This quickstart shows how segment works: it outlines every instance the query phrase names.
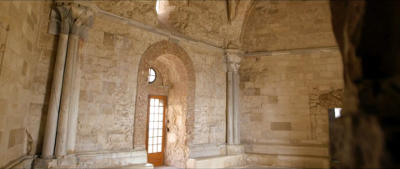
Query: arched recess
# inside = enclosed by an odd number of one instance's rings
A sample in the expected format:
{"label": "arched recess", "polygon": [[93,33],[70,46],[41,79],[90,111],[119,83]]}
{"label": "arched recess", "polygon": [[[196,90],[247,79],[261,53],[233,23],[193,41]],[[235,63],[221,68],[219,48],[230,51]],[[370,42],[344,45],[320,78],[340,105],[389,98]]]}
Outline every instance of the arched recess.
{"label": "arched recess", "polygon": [[[168,96],[168,106],[166,118],[169,122],[167,126],[170,130],[166,135],[165,164],[177,167],[185,167],[189,152],[188,145],[192,138],[192,133],[194,126],[194,106],[195,84],[195,74],[193,64],[187,53],[181,47],[174,43],[165,40],[153,44],[145,51],[139,63],[138,79],[134,128],[134,145],[135,149],[144,149],[146,144],[147,112],[148,95],[164,95]],[[147,83],[147,76],[149,67],[155,68],[162,78],[162,82],[157,82],[153,84]],[[154,85],[159,85],[159,88],[155,88]]]}

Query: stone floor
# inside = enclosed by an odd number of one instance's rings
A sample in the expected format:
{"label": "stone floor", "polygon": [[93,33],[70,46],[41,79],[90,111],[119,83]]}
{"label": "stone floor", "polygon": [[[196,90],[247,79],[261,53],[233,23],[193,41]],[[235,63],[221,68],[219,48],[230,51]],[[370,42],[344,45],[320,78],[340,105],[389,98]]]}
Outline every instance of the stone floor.
{"label": "stone floor", "polygon": [[[242,168],[247,169],[245,168],[252,169],[275,169],[278,167],[267,166],[251,165],[246,165],[248,166],[232,167],[228,167],[231,169],[244,169]],[[168,166],[158,166],[160,167],[155,167],[155,169],[179,169],[179,168]],[[283,169],[285,168],[280,168]]]}
{"label": "stone floor", "polygon": [[157,167],[154,167],[154,169],[177,169],[179,168],[168,166],[161,166]]}

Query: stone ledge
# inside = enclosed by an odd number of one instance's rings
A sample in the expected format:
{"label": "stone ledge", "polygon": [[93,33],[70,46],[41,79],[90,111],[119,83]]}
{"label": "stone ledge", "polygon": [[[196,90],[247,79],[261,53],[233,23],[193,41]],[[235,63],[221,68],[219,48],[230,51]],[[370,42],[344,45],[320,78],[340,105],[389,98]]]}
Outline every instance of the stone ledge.
{"label": "stone ledge", "polygon": [[251,145],[246,145],[245,148],[245,152],[247,153],[262,154],[270,154],[298,156],[312,156],[317,157],[328,158],[329,156],[329,148],[324,146],[298,146],[284,145],[264,144],[253,144]]}
{"label": "stone ledge", "polygon": [[237,155],[233,155],[219,156],[209,157],[193,158],[188,160],[187,163],[187,168],[224,168],[236,166],[245,166],[246,164],[246,155],[244,154],[241,154]]}
{"label": "stone ledge", "polygon": [[131,169],[137,169],[135,168],[142,169],[152,169],[154,168],[153,164],[149,163],[144,163],[146,164],[140,164],[130,165],[118,167],[115,169],[124,169],[128,168]]}
{"label": "stone ledge", "polygon": [[226,152],[227,150],[226,154],[229,155],[233,155],[244,154],[244,146],[242,145],[227,145],[226,148]]}
{"label": "stone ledge", "polygon": [[39,159],[35,160],[35,168],[115,168],[125,166],[133,166],[137,165],[144,166],[147,162],[147,155],[146,151],[135,151],[131,152],[97,152],[83,153],[70,155],[57,159]]}
{"label": "stone ledge", "polygon": [[273,168],[279,168],[283,167],[288,168],[328,168],[330,167],[330,163],[329,158],[319,157],[304,156],[280,155],[257,154],[255,154],[247,153],[246,164],[249,165],[254,165],[265,166]]}
{"label": "stone ledge", "polygon": [[190,157],[188,158],[193,158],[193,159],[197,158],[206,157],[217,156],[221,156],[226,155],[226,145],[224,144],[217,145],[213,144],[199,144],[197,145],[191,145],[189,149],[190,149]]}

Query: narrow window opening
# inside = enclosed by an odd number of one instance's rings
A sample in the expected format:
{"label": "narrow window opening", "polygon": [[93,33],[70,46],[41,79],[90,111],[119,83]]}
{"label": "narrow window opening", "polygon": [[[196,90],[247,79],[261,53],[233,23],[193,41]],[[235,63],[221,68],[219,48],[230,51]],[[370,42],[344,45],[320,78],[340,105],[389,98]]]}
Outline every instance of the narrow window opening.
{"label": "narrow window opening", "polygon": [[156,11],[158,15],[160,12],[160,0],[157,0],[156,3]]}
{"label": "narrow window opening", "polygon": [[148,79],[149,84],[153,83],[156,79],[156,72],[153,68],[149,68],[149,72]]}
{"label": "narrow window opening", "polygon": [[329,116],[329,139],[330,144],[331,168],[337,168],[337,166],[340,166],[340,162],[338,158],[337,160],[337,154],[338,152],[335,145],[338,141],[342,139],[340,133],[342,133],[342,130],[340,126],[343,124],[339,122],[339,121],[342,116],[342,108],[335,107],[328,110]]}
{"label": "narrow window opening", "polygon": [[342,117],[341,116],[341,114],[342,108],[334,108],[334,113],[335,119]]}

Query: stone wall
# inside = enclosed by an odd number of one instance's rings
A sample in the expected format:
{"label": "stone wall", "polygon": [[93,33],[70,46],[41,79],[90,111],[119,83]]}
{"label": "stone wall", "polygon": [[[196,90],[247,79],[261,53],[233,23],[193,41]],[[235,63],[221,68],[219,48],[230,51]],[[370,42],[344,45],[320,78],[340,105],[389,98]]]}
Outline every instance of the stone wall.
{"label": "stone wall", "polygon": [[[186,51],[192,63],[196,63],[193,68],[196,80],[194,92],[194,103],[192,107],[194,113],[192,127],[189,131],[190,135],[187,144],[193,147],[197,152],[188,151],[204,156],[210,148],[217,147],[225,144],[225,74],[226,70],[223,50],[200,42],[196,42],[182,38],[171,38],[169,34],[161,33],[138,26],[128,20],[106,14],[98,13],[87,40],[81,43],[82,47],[80,51],[81,63],[80,68],[81,82],[78,125],[76,147],[76,153],[101,152],[122,152],[131,151],[135,148],[134,141],[134,121],[138,70],[139,62],[144,52],[150,45],[163,40],[167,40],[180,46]],[[16,2],[0,2],[0,8],[5,10],[0,11],[0,83],[1,87],[0,92],[1,125],[0,130],[0,166],[4,166],[9,162],[25,154],[40,155],[47,110],[47,104],[50,92],[51,80],[57,43],[57,37],[47,33],[48,22],[51,2],[46,3],[36,2],[20,1]]]}
{"label": "stone wall", "polygon": [[106,12],[134,20],[153,26],[163,28],[176,33],[220,47],[234,44],[238,47],[240,31],[245,15],[251,1],[229,1],[230,11],[230,17],[227,16],[227,1],[190,1],[172,0],[161,2],[159,7],[161,12],[159,16],[156,11],[156,1],[139,0],[135,1],[117,0],[112,1],[97,1],[95,2],[98,7]]}
{"label": "stone wall", "polygon": [[[77,136],[76,151],[81,152],[110,151],[129,151],[133,149],[133,137],[134,117],[136,93],[138,64],[141,54],[146,49],[146,45],[153,41],[163,39],[152,34],[147,34],[126,24],[122,24],[120,21],[101,15],[97,15],[92,29],[90,29],[88,39],[80,53],[82,62],[81,67],[81,82]],[[146,38],[140,38],[143,34]],[[140,39],[141,43],[137,43]]]}
{"label": "stone wall", "polygon": [[329,1],[325,0],[312,1],[292,0],[290,1],[285,0],[281,1],[254,1],[250,9],[243,28],[241,37],[243,50],[248,51],[268,51],[292,49],[299,49],[315,47],[321,47],[336,46],[335,39],[332,30],[331,17],[329,9]]}
{"label": "stone wall", "polygon": [[[165,164],[177,167],[184,168],[186,160],[188,156],[188,150],[187,141],[190,136],[190,131],[193,130],[193,116],[195,80],[195,73],[193,69],[193,64],[187,53],[179,46],[175,43],[167,41],[160,41],[150,46],[142,56],[139,67],[138,82],[138,91],[135,116],[135,147],[143,147],[147,136],[145,135],[147,126],[148,112],[148,95],[162,95],[167,96],[167,109],[165,117],[165,124],[168,128],[164,137],[166,142],[164,150],[165,152]],[[163,79],[168,80],[166,86],[160,85],[160,79],[153,84],[148,84],[147,80],[148,70],[150,65],[156,69],[161,70]]]}
{"label": "stone wall", "polygon": [[[194,87],[193,104],[188,106],[188,111],[194,111],[186,116],[189,121],[185,126],[188,133],[186,143],[189,149],[184,152],[190,158],[221,155],[225,155],[226,127],[226,63],[223,50],[204,43],[180,36],[175,36],[154,26],[154,12],[147,12],[151,19],[147,25],[100,11],[97,15],[92,29],[90,29],[87,41],[81,43],[80,57],[82,61],[80,67],[81,82],[76,151],[68,153],[89,154],[133,151],[141,145],[136,143],[135,122],[137,110],[136,102],[138,90],[138,76],[139,62],[148,48],[153,44],[164,41],[175,44],[185,50],[192,65]],[[249,155],[248,161],[267,161],[269,165],[280,166],[276,158],[296,156],[295,162],[287,163],[289,167],[327,166],[328,148],[328,122],[327,109],[336,106],[341,106],[342,88],[341,60],[337,49],[316,49],[265,53],[243,57],[241,69],[242,142],[246,145],[246,151]],[[57,37],[47,34],[48,18],[51,2],[9,1],[0,3],[0,89],[0,167],[25,154],[40,154],[48,101]],[[221,45],[224,38],[214,35],[219,26],[205,25],[211,29],[201,27],[201,31],[193,36]],[[326,14],[315,23],[321,23],[322,33],[314,36],[326,38],[301,47],[315,47],[314,43],[322,43],[331,46],[331,31],[327,29],[330,25],[325,22]],[[181,33],[186,34],[196,32],[196,24],[190,24],[188,28],[182,27]],[[202,10],[205,5],[194,3],[189,13]],[[298,43],[286,46],[273,46],[267,49],[298,48]],[[225,18],[220,18],[219,14],[214,14],[223,22],[227,22]],[[285,39],[278,44],[287,44]],[[87,160],[85,165],[90,166],[91,162]],[[145,10],[152,8],[153,2]],[[321,11],[315,9],[313,15]],[[254,154],[265,154],[260,157]],[[300,29],[307,32],[312,30]],[[319,160],[318,165],[313,163]],[[194,23],[201,22],[204,18]]]}
{"label": "stone wall", "polygon": [[[99,152],[117,152],[132,151],[135,146],[133,143],[134,121],[138,71],[139,61],[146,49],[152,44],[160,41],[169,39],[169,35],[145,29],[120,18],[99,13],[96,17],[93,27],[89,32],[88,40],[83,43],[80,51],[81,63],[80,67],[81,85],[76,149],[76,153]],[[1,152],[0,167],[26,153],[40,155],[41,145],[47,110],[47,103],[50,92],[50,88],[57,38],[47,33],[48,17],[50,10],[50,3],[26,2],[1,2],[1,9],[7,9],[0,12],[1,21],[0,28],[1,46],[0,50],[1,106],[1,128],[0,132]],[[176,43],[188,53],[191,61],[195,63],[194,70],[196,81],[195,95],[193,108],[194,116],[190,136],[189,145],[220,145],[225,143],[225,136],[225,128],[225,62],[222,50],[209,45],[178,38],[170,41]],[[208,150],[201,148],[200,153]]]}
{"label": "stone wall", "polygon": [[188,43],[179,43],[188,53],[193,63],[196,78],[195,85],[194,122],[194,128],[192,132],[192,137],[189,141],[190,153],[190,157],[208,156],[224,154],[217,148],[221,145],[225,145],[226,139],[226,64],[223,50],[202,44]]}
{"label": "stone wall", "polygon": [[194,65],[193,69],[196,83],[194,92],[194,115],[193,129],[189,130],[190,136],[189,145],[200,145],[209,144],[216,145],[225,143],[225,93],[225,63],[223,50],[197,42],[193,42],[180,38],[171,38],[167,35],[138,27],[135,23],[116,17],[99,13],[96,17],[93,27],[89,32],[88,40],[84,44],[81,54],[81,88],[77,142],[77,152],[114,151],[131,151],[136,147],[134,139],[135,106],[137,89],[137,80],[139,62],[148,47],[152,44],[165,40],[175,43],[185,51]]}
{"label": "stone wall", "polygon": [[48,17],[50,9],[50,4],[43,1],[2,1],[0,4],[0,105],[0,168],[24,155],[40,154],[43,134],[43,129],[46,119],[48,92],[49,90],[53,65],[53,60],[55,44],[55,37],[47,34]]}
{"label": "stone wall", "polygon": [[[328,108],[341,107],[343,83],[342,76],[342,63],[339,50],[335,48],[319,48],[321,49],[294,50],[279,52],[262,53],[244,57],[241,63],[240,71],[241,81],[241,132],[241,140],[245,147],[245,151],[250,154],[248,158],[249,162],[262,163],[266,165],[285,167],[311,167],[322,168],[329,167],[329,147]],[[264,154],[259,156],[254,154]]]}

